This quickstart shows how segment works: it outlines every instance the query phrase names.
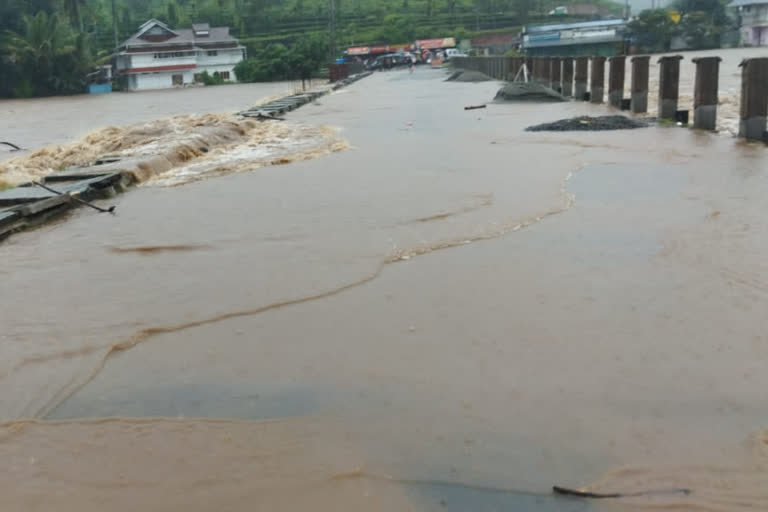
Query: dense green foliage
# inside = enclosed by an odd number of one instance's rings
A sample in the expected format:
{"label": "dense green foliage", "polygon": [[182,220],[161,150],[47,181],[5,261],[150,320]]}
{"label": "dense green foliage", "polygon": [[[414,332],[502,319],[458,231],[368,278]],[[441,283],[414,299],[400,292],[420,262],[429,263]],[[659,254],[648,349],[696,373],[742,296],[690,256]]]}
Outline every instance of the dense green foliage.
{"label": "dense green foliage", "polygon": [[328,55],[328,41],[325,37],[313,36],[307,36],[299,39],[289,48],[280,43],[271,43],[250,58],[239,63],[235,68],[235,75],[240,82],[255,82],[273,80],[300,79],[310,79],[326,60]]}
{"label": "dense green foliage", "polygon": [[669,50],[672,39],[679,36],[693,49],[703,49],[719,47],[724,33],[731,28],[733,24],[726,14],[726,0],[677,0],[671,7],[679,12],[681,16],[679,23],[675,23],[670,17],[668,11],[664,9],[648,10],[643,12],[629,24],[628,28],[635,43],[646,48],[650,51],[665,51]]}
{"label": "dense green foliage", "polygon": [[677,34],[678,29],[677,25],[670,17],[668,12],[664,9],[655,9],[641,12],[637,18],[631,21],[628,25],[628,29],[632,38],[634,43],[646,48],[650,51],[668,51],[673,37]]}
{"label": "dense green foliage", "polygon": [[733,24],[726,14],[726,6],[728,2],[717,0],[677,0],[676,5],[681,14],[680,31],[690,46],[699,49],[720,47],[722,37],[725,31],[731,28]]}
{"label": "dense green foliage", "polygon": [[[0,10],[0,19],[4,29],[0,35],[0,96],[13,96],[22,97],[79,92],[84,88],[86,75],[92,63],[88,33],[75,29],[71,21],[78,24],[79,12],[70,2],[62,4],[61,10],[52,9],[51,2],[39,1],[28,2],[12,0]],[[27,13],[21,8],[23,4],[39,9],[35,14]]]}
{"label": "dense green foliage", "polygon": [[221,85],[225,83],[224,79],[219,72],[214,72],[211,76],[206,69],[201,75],[201,80],[204,85],[208,86]]}

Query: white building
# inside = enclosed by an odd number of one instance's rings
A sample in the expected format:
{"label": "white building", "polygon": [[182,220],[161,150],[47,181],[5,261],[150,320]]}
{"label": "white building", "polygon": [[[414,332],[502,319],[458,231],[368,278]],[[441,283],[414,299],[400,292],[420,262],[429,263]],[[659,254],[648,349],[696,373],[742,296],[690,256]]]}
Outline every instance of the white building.
{"label": "white building", "polygon": [[207,24],[195,24],[192,29],[172,29],[160,21],[153,19],[143,24],[137,33],[132,36],[119,47],[114,55],[116,75],[122,77],[128,90],[141,90],[177,87],[200,82],[202,73],[206,71],[212,76],[217,71],[226,81],[235,81],[234,68],[245,56],[245,49],[230,35],[228,27],[211,27]]}
{"label": "white building", "polygon": [[728,5],[738,9],[740,21],[740,42],[742,46],[768,46],[768,0],[736,0]]}

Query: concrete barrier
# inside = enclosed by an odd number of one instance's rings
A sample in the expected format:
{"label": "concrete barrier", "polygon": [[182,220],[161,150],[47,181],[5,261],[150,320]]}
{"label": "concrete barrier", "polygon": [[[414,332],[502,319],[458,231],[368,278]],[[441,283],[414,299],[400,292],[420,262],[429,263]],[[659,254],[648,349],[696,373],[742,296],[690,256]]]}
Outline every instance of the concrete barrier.
{"label": "concrete barrier", "polygon": [[716,131],[716,120],[717,114],[718,94],[720,57],[704,57],[692,59],[696,66],[696,70],[694,90],[694,128]]}
{"label": "concrete barrier", "polygon": [[606,58],[601,56],[593,56],[591,59],[592,67],[590,85],[590,101],[596,104],[600,104],[604,102],[605,65]]}
{"label": "concrete barrier", "polygon": [[669,119],[674,120],[676,116],[679,96],[679,77],[680,61],[684,58],[679,55],[662,57],[657,60],[660,66],[658,109],[658,117],[661,119]]}
{"label": "concrete barrier", "polygon": [[740,65],[742,72],[739,136],[751,140],[766,140],[766,117],[768,113],[768,57],[745,59]]}
{"label": "concrete barrier", "polygon": [[625,56],[616,56],[609,59],[610,66],[609,71],[608,100],[610,105],[617,108],[621,108],[624,92],[625,70]]}

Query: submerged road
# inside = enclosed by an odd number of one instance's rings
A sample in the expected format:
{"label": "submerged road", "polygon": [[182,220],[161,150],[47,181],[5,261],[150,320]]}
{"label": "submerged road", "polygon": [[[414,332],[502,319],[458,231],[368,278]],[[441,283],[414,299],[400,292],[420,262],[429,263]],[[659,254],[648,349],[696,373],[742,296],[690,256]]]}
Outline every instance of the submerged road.
{"label": "submerged road", "polygon": [[[490,101],[499,84],[444,83],[442,71],[380,73],[289,115],[293,122],[336,126],[352,149],[316,159],[172,187],[144,186],[119,198],[117,219],[78,211],[68,221],[16,236],[1,247],[0,415],[5,421],[40,415],[54,422],[4,427],[16,433],[0,438],[0,464],[18,464],[33,451],[38,462],[0,485],[15,511],[29,503],[50,504],[35,485],[51,480],[64,488],[60,511],[87,508],[104,499],[127,511],[138,493],[153,510],[201,510],[200,495],[237,511],[264,508],[333,510],[343,506],[386,510],[461,509],[488,510],[515,505],[551,510],[583,510],[581,502],[544,499],[552,483],[576,487],[600,479],[620,492],[673,487],[694,488],[690,496],[655,496],[611,504],[617,511],[652,504],[730,510],[768,507],[764,481],[768,337],[768,268],[765,264],[768,154],[763,147],[676,127],[593,133],[525,133],[524,127],[575,115],[608,113],[608,108],[579,103],[535,105],[489,104],[487,110],[465,111],[464,106]],[[491,491],[458,491],[447,483],[521,491],[507,502]],[[118,465],[114,473],[96,471],[106,446]],[[74,462],[77,479],[59,478]],[[161,463],[147,446],[168,450]],[[105,423],[79,420],[105,417],[122,417]]]}

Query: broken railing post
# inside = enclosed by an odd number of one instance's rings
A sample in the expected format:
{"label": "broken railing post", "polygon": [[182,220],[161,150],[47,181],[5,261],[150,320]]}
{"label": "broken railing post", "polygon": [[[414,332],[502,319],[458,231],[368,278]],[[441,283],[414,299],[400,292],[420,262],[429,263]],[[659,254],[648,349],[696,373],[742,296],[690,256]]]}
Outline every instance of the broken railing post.
{"label": "broken railing post", "polygon": [[740,65],[742,73],[739,136],[751,140],[765,140],[766,124],[766,117],[768,113],[768,57],[744,59]]}
{"label": "broken railing post", "polygon": [[694,127],[700,129],[715,131],[716,127],[716,122],[718,98],[719,64],[722,59],[719,57],[702,57],[692,59],[696,66],[694,94]]}
{"label": "broken railing post", "polygon": [[659,74],[658,118],[675,120],[678,105],[679,89],[680,61],[684,58],[678,54],[674,56],[667,56],[659,58],[658,62],[660,65]]}
{"label": "broken railing post", "polygon": [[631,111],[634,113],[647,113],[649,77],[649,66],[650,56],[638,56],[632,58],[631,95]]}
{"label": "broken railing post", "polygon": [[561,58],[557,57],[553,57],[550,61],[550,68],[551,88],[558,92],[562,92],[561,77]]}
{"label": "broken railing post", "polygon": [[577,57],[575,60],[575,84],[574,95],[577,100],[584,100],[587,89],[588,68],[589,58],[587,57]]}
{"label": "broken railing post", "polygon": [[625,56],[615,56],[610,58],[609,80],[608,95],[609,104],[614,107],[621,108],[621,104],[623,99],[625,75]]}
{"label": "broken railing post", "polygon": [[605,75],[605,62],[606,58],[601,56],[592,56],[592,65],[590,87],[590,102],[598,104],[603,103]]}
{"label": "broken railing post", "polygon": [[568,97],[572,96],[573,92],[573,81],[574,63],[573,58],[563,58],[562,77],[562,92],[563,96]]}

